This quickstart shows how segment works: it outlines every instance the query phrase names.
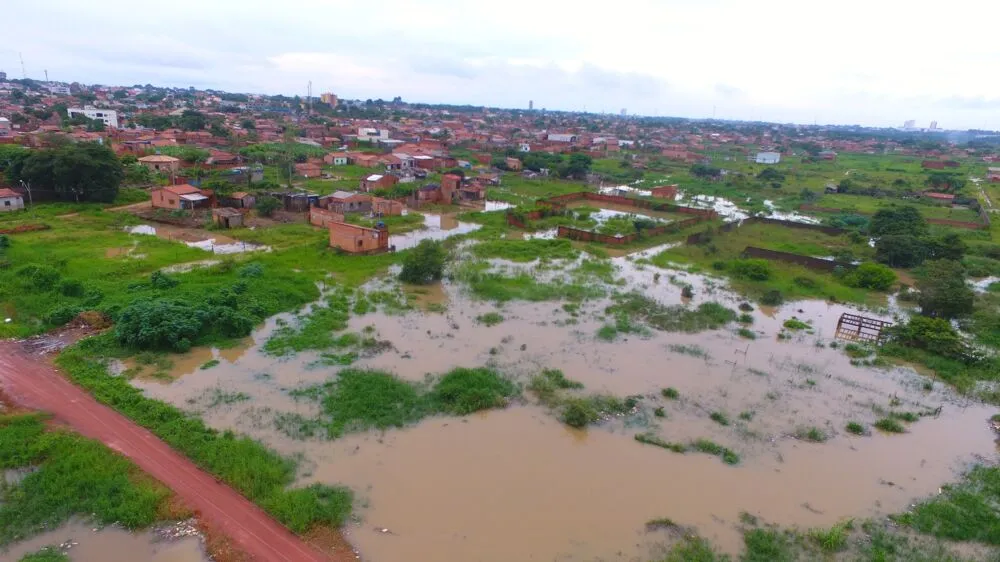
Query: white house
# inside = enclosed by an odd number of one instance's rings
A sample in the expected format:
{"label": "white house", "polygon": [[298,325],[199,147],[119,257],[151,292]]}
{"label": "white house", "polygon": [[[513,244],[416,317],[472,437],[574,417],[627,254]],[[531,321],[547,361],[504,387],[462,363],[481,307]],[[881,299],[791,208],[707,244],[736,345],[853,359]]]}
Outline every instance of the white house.
{"label": "white house", "polygon": [[345,155],[335,155],[333,158],[333,165],[338,166],[347,165],[348,161],[348,157]]}
{"label": "white house", "polygon": [[0,117],[0,138],[10,137],[11,133],[11,123],[8,119],[4,117]]}
{"label": "white house", "polygon": [[382,129],[363,127],[358,128],[358,140],[368,142],[389,140],[389,131],[386,129]]}
{"label": "white house", "polygon": [[93,106],[86,106],[83,108],[69,108],[67,111],[70,118],[77,114],[81,114],[92,120],[100,120],[109,128],[119,128],[117,112],[115,110],[101,109],[94,108]]}
{"label": "white house", "polygon": [[24,208],[23,198],[19,193],[7,188],[0,188],[0,212],[19,210]]}
{"label": "white house", "polygon": [[521,142],[520,144],[519,142],[519,152],[522,152],[526,153],[531,151],[531,147],[529,143],[525,142]]}
{"label": "white house", "polygon": [[551,133],[547,135],[547,140],[554,142],[576,143],[577,139],[577,135],[569,134],[555,134]]}
{"label": "white house", "polygon": [[755,162],[759,164],[776,164],[780,162],[781,155],[777,152],[758,152],[755,158]]}

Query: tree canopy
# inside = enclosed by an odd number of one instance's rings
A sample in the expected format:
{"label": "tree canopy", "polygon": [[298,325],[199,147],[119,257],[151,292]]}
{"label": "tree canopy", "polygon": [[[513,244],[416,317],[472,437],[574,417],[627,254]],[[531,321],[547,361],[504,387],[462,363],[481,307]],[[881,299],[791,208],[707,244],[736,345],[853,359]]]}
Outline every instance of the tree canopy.
{"label": "tree canopy", "polygon": [[911,206],[895,206],[878,210],[872,218],[869,228],[869,234],[876,238],[888,235],[897,235],[920,236],[926,234],[928,230],[928,225],[917,209]]}
{"label": "tree canopy", "polygon": [[402,269],[399,277],[403,282],[415,284],[429,284],[441,280],[447,255],[441,243],[437,241],[423,240],[412,250],[404,258]]}
{"label": "tree canopy", "polygon": [[961,263],[951,260],[933,260],[925,262],[923,275],[918,280],[916,286],[920,293],[918,301],[923,315],[927,316],[950,319],[969,314],[973,311],[974,293],[965,280],[965,270]]}
{"label": "tree canopy", "polygon": [[8,180],[15,183],[23,181],[31,185],[34,199],[53,199],[79,202],[90,201],[112,202],[117,195],[124,173],[122,165],[112,150],[103,145],[95,143],[76,143],[50,149],[26,151],[22,154],[15,153],[6,171]]}

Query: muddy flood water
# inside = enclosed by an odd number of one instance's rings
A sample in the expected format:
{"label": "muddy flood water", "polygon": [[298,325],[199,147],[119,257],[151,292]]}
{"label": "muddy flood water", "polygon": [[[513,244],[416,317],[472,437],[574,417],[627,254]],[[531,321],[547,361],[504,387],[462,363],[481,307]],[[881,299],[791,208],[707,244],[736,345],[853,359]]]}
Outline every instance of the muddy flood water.
{"label": "muddy flood water", "polygon": [[[317,366],[318,352],[278,359],[260,350],[279,321],[274,317],[236,349],[197,350],[176,361],[172,381],[133,379],[146,393],[202,415],[210,425],[246,433],[285,453],[303,458],[299,485],[321,482],[348,486],[356,493],[355,514],[346,535],[368,561],[648,560],[673,538],[665,531],[646,531],[645,521],[666,517],[701,534],[729,552],[740,550],[739,515],[747,511],[768,523],[805,528],[904,511],[916,499],[932,495],[978,457],[995,457],[994,437],[986,421],[996,410],[963,400],[937,381],[928,388],[913,369],[855,366],[841,348],[830,347],[838,317],[851,308],[812,300],[752,311],[755,341],[737,337],[732,328],[693,334],[654,332],[606,341],[595,338],[607,300],[585,302],[575,317],[558,302],[492,304],[471,299],[463,285],[448,283],[420,294],[415,309],[400,315],[373,313],[351,317],[349,330],[371,329],[394,348],[353,365],[389,370],[413,382],[458,367],[494,366],[523,384],[543,368],[555,368],[587,386],[585,392],[643,396],[638,414],[582,430],[567,427],[529,394],[505,409],[456,418],[433,417],[407,429],[350,434],[335,440],[293,438],[275,428],[275,417],[291,413],[315,417],[317,405],[289,397],[290,389],[331,380],[338,367]],[[716,280],[634,264],[638,256],[613,259],[626,285],[666,304],[718,302],[735,309],[741,300]],[[635,442],[635,434],[650,431],[673,443],[708,438],[739,453],[740,463],[732,467],[714,456],[691,452],[680,454]],[[847,420],[869,425],[889,411],[934,411],[941,413],[908,425],[905,434],[854,436],[843,430]],[[830,438],[815,444],[795,436],[815,426]],[[477,315],[498,311],[505,321],[490,328],[477,322]],[[781,326],[792,317],[811,324],[810,330],[788,331]],[[670,401],[659,394],[664,387],[677,388],[679,399]],[[732,421],[724,427],[708,416],[721,411]],[[694,287],[694,299],[681,299],[683,284]],[[204,370],[195,367],[214,357],[220,364]],[[665,417],[651,415],[655,407],[664,407]],[[242,393],[241,400],[218,399]]]}
{"label": "muddy flood water", "polygon": [[200,538],[196,536],[185,536],[181,538],[165,538],[155,531],[132,533],[119,528],[107,527],[98,530],[92,525],[78,521],[73,521],[53,530],[16,544],[6,551],[0,550],[0,562],[15,562],[25,555],[49,546],[67,554],[73,562],[209,562],[210,558],[205,554]]}

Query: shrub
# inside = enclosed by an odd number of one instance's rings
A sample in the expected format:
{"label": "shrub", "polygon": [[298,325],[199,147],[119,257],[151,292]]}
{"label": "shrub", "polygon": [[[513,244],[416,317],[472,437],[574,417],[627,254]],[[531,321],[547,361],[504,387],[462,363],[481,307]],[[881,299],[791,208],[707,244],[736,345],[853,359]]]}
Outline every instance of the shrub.
{"label": "shrub", "polygon": [[427,284],[439,281],[442,277],[447,255],[441,243],[437,241],[423,240],[405,256],[399,278],[404,282],[414,284]]}
{"label": "shrub", "polygon": [[816,443],[821,443],[826,441],[828,437],[823,431],[816,427],[810,427],[808,428],[801,428],[796,433],[796,437],[803,440]]}
{"label": "shrub", "polygon": [[881,264],[871,262],[867,262],[859,265],[852,271],[845,274],[842,279],[845,284],[852,287],[871,289],[881,291],[886,291],[890,289],[897,279],[895,272],[890,268]]}
{"label": "shrub", "polygon": [[754,316],[748,313],[742,313],[737,319],[738,322],[742,324],[752,324],[754,321]]}
{"label": "shrub", "polygon": [[890,417],[879,419],[873,426],[880,430],[889,433],[905,433],[905,428],[897,420]]}
{"label": "shrub", "polygon": [[269,217],[282,206],[281,202],[276,198],[268,196],[264,196],[256,199],[255,208],[260,216]]}
{"label": "shrub", "polygon": [[675,400],[679,398],[679,391],[672,387],[661,389],[661,395],[666,398],[670,399]]}
{"label": "shrub", "polygon": [[744,327],[740,327],[736,332],[739,336],[746,339],[755,340],[757,336],[756,333],[749,329]]}
{"label": "shrub", "polygon": [[114,334],[119,343],[125,347],[146,350],[171,350],[180,352],[187,351],[201,332],[205,323],[205,312],[184,301],[176,301],[169,299],[141,300],[129,306],[120,313],[115,326]]}
{"label": "shrub", "polygon": [[922,349],[944,357],[960,359],[965,357],[967,353],[966,345],[949,321],[939,318],[931,318],[924,316],[914,316],[905,324],[898,324],[890,327],[888,332],[893,341],[902,345]]}
{"label": "shrub", "polygon": [[760,300],[761,304],[769,306],[779,306],[784,302],[784,298],[781,292],[777,290],[771,290],[763,294]]}
{"label": "shrub", "polygon": [[495,371],[487,368],[456,368],[443,376],[435,385],[430,397],[439,411],[456,415],[464,415],[477,411],[505,406],[508,398],[517,394],[517,387],[511,382]]}
{"label": "shrub", "polygon": [[178,285],[179,281],[160,271],[155,271],[150,276],[150,285],[156,289],[164,290],[172,288]]}
{"label": "shrub", "polygon": [[58,307],[48,312],[44,319],[45,323],[51,326],[60,326],[64,325],[72,320],[82,311],[79,307],[71,305],[67,305]]}
{"label": "shrub", "polygon": [[847,432],[851,433],[855,435],[865,435],[866,429],[864,425],[858,422],[852,422],[847,423],[845,428]]}
{"label": "shrub", "polygon": [[85,291],[83,284],[80,281],[71,279],[66,279],[59,282],[58,289],[61,294],[68,297],[80,297],[84,295]]}
{"label": "shrub", "polygon": [[496,312],[489,312],[476,317],[477,322],[486,326],[491,327],[503,322],[505,318],[500,314]]}
{"label": "shrub", "polygon": [[808,330],[813,329],[811,325],[798,319],[794,317],[793,318],[786,320],[783,324],[784,327],[791,330]]}
{"label": "shrub", "polygon": [[254,262],[247,265],[240,269],[239,276],[243,278],[258,278],[262,276],[264,271],[264,267],[262,264]]}
{"label": "shrub", "polygon": [[725,426],[730,425],[730,421],[725,413],[720,411],[715,411],[710,414],[710,419],[711,419],[720,425]]}
{"label": "shrub", "polygon": [[582,428],[594,423],[600,419],[600,413],[593,405],[590,401],[580,398],[575,398],[567,401],[561,416],[562,421],[568,425],[578,428]]}
{"label": "shrub", "polygon": [[735,277],[755,281],[765,281],[771,278],[771,266],[766,260],[760,259],[739,259],[733,261],[730,265],[730,270]]}
{"label": "shrub", "polygon": [[14,274],[23,279],[29,291],[42,292],[54,289],[60,278],[60,273],[55,269],[49,266],[43,265],[31,264],[19,268]]}

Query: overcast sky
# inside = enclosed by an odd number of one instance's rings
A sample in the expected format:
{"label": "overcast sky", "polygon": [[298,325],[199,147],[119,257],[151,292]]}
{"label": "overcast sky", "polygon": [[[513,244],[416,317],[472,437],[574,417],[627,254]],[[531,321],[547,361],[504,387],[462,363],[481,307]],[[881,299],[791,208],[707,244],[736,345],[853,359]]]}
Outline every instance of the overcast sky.
{"label": "overcast sky", "polygon": [[292,1],[172,0],[155,4],[118,0],[4,0],[5,39],[0,48],[0,68],[13,78],[22,76],[18,52],[22,52],[28,77],[70,82],[191,86],[240,92],[304,94],[311,79],[314,95],[327,91],[349,98],[374,98],[526,108],[531,99],[537,108],[658,115],[794,122],[899,126],[908,118],[925,127],[934,119],[944,128],[1000,128],[1000,42],[995,31],[1000,5],[996,0],[935,2],[854,0],[820,3],[798,0],[617,0],[613,1],[513,0],[492,3],[445,0],[300,0]]}

